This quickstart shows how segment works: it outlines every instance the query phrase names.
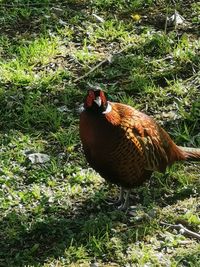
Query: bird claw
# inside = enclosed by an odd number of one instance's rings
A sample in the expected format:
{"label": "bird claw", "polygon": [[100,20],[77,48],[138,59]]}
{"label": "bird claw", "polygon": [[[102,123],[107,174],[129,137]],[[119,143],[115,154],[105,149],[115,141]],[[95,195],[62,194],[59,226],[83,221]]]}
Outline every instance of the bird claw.
{"label": "bird claw", "polygon": [[108,201],[104,201],[109,205],[112,205],[117,206],[121,205],[122,201],[118,199],[116,200],[109,199]]}
{"label": "bird claw", "polygon": [[126,200],[125,201],[121,203],[122,204],[118,206],[117,209],[121,211],[127,211],[129,208],[129,200],[130,199]]}
{"label": "bird claw", "polygon": [[124,193],[125,193],[123,188],[121,188],[120,191],[120,195],[118,199],[114,201],[107,201],[105,202],[109,205],[112,205],[118,208],[116,209],[122,211],[127,211],[129,207],[129,199],[130,191],[129,189],[126,193],[125,199],[124,197]]}
{"label": "bird claw", "polygon": [[121,205],[117,207],[118,210],[123,211],[127,211],[128,207],[128,206],[124,204],[126,203],[122,203]]}
{"label": "bird claw", "polygon": [[118,207],[122,205],[122,200],[119,200],[119,199],[115,201],[114,200],[113,204]]}
{"label": "bird claw", "polygon": [[109,201],[105,201],[108,205],[113,206],[117,208],[117,210],[123,211],[127,210],[128,207],[126,207],[125,203],[122,201],[118,199],[119,200]]}

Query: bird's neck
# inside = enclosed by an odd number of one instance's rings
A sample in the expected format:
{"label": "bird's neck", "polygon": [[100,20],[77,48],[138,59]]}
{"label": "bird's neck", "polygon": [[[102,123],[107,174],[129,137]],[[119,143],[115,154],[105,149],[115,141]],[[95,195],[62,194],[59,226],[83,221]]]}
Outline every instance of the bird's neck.
{"label": "bird's neck", "polygon": [[102,114],[107,114],[111,112],[112,111],[112,107],[110,103],[108,102],[107,101],[107,106],[105,110],[105,111],[102,112]]}

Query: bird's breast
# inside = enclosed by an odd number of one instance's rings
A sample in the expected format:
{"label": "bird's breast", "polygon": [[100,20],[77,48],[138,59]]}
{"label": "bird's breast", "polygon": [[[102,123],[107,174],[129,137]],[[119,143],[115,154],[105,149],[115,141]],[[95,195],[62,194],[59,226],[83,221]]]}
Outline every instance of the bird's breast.
{"label": "bird's breast", "polygon": [[105,153],[105,152],[110,150],[111,148],[111,140],[116,139],[118,135],[118,131],[117,127],[114,126],[105,120],[105,119],[102,115],[102,118],[95,118],[95,116],[88,114],[84,111],[81,115],[80,120],[80,137],[84,148],[85,147],[86,147],[92,151],[95,151],[92,153]]}

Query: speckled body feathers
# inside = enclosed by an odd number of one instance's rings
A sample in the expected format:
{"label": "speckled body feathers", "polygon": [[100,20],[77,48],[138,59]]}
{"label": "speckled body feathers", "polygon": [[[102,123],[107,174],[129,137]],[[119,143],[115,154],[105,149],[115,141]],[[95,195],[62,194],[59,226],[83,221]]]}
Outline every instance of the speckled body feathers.
{"label": "speckled body feathers", "polygon": [[[81,113],[80,120],[80,135],[82,142],[85,155],[89,163],[102,177],[111,182],[127,188],[130,188],[141,184],[147,179],[149,179],[153,171],[165,172],[167,166],[169,166],[176,161],[185,160],[193,156],[189,155],[190,151],[186,152],[175,144],[164,130],[150,117],[142,113],[127,105],[109,102],[112,108],[111,111],[105,114],[92,112],[86,110]],[[200,159],[200,150],[197,149],[194,153],[196,155],[196,159]]]}

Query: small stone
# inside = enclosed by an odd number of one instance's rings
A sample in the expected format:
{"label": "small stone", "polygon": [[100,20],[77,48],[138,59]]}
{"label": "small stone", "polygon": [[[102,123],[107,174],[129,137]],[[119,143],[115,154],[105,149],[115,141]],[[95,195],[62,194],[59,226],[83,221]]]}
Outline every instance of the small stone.
{"label": "small stone", "polygon": [[50,156],[46,155],[48,154],[38,153],[33,153],[28,155],[27,156],[29,160],[30,160],[32,164],[40,164],[45,163],[49,161],[50,161]]}

